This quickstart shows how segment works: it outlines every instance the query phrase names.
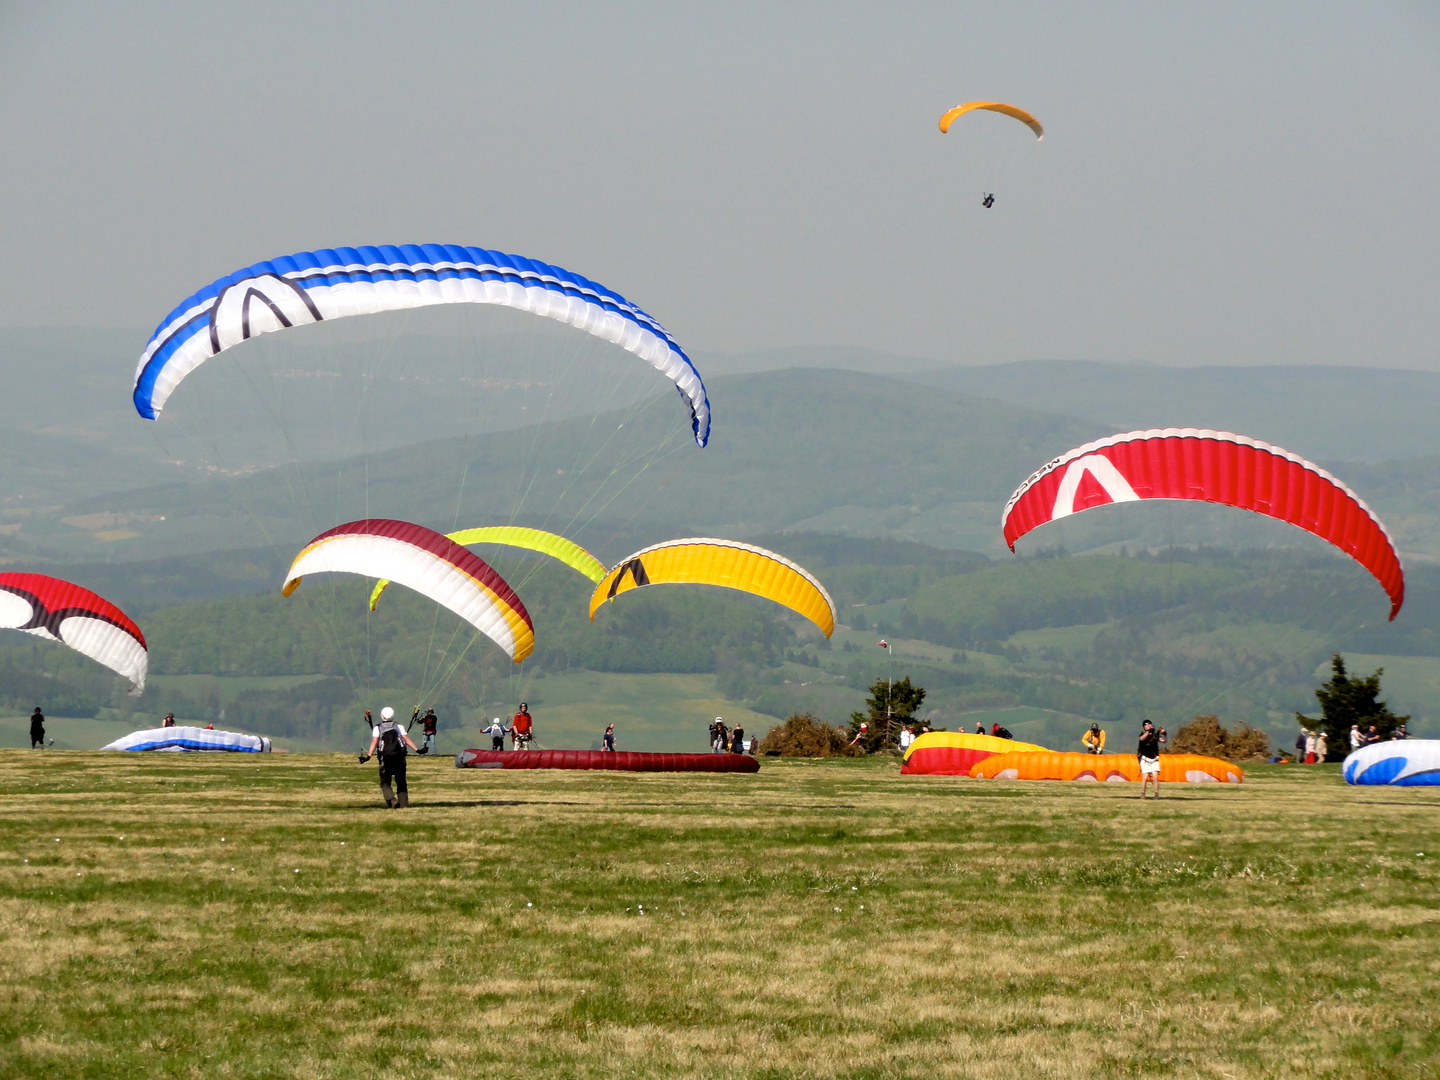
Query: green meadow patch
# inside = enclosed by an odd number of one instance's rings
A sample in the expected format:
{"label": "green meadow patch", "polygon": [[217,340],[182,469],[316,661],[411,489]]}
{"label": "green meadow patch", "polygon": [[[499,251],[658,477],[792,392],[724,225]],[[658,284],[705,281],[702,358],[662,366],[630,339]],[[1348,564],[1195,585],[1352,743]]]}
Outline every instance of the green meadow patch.
{"label": "green meadow patch", "polygon": [[1440,945],[1440,792],[1345,787],[1334,767],[1255,767],[1242,787],[1170,785],[1159,803],[1139,801],[1135,787],[900,776],[894,760],[764,761],[758,776],[454,770],[448,758],[411,760],[411,810],[382,810],[374,770],[344,756],[118,755],[1,750],[9,810],[0,849],[0,1075],[48,1077],[1008,1077],[1422,1077],[1438,1075]]}

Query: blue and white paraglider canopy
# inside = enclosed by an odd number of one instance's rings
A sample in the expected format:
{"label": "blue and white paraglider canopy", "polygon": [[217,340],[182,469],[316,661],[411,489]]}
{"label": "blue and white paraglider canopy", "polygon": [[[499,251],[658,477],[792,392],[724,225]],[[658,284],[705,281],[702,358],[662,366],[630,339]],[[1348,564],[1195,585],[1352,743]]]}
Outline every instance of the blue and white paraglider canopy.
{"label": "blue and white paraglider canopy", "polygon": [[255,264],[219,279],[178,305],[153,333],[137,364],[133,399],[140,416],[154,420],[177,385],[205,360],[252,337],[300,325],[351,316],[447,304],[490,304],[514,308],[568,324],[634,353],[671,379],[687,405],[696,444],[707,445],[711,413],[705,386],[694,364],[659,322],[613,290],[561,268],[521,256],[457,245],[424,244],[331,249],[300,253]]}
{"label": "blue and white paraglider canopy", "polygon": [[1361,785],[1440,786],[1440,740],[1405,739],[1373,744],[1356,749],[1343,762],[1342,773],[1347,783]]}
{"label": "blue and white paraglider canopy", "polygon": [[271,753],[271,740],[261,736],[189,726],[176,726],[150,729],[133,732],[103,747],[102,750],[191,752],[200,751]]}

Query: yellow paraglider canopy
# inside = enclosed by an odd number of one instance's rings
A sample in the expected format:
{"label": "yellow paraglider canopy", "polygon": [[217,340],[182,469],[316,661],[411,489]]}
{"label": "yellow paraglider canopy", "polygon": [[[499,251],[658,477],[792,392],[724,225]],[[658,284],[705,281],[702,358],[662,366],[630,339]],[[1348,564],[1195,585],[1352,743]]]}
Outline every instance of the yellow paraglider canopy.
{"label": "yellow paraglider canopy", "polygon": [[817,625],[828,639],[834,631],[836,620],[835,604],[822,585],[807,571],[772,551],[725,539],[691,538],[670,541],[638,551],[609,571],[596,587],[590,602],[591,621],[600,606],[618,594],[649,585],[679,583],[707,584],[732,588],[761,596],[792,609]]}
{"label": "yellow paraglider canopy", "polygon": [[980,110],[996,112],[1018,120],[1027,125],[1035,134],[1038,140],[1043,139],[1044,129],[1040,122],[1030,113],[1016,106],[997,102],[974,101],[959,105],[949,110],[940,118],[939,127],[941,133],[947,133],[953,122],[959,117],[969,112]]}
{"label": "yellow paraglider canopy", "polygon": [[[462,546],[483,543],[489,543],[526,549],[554,557],[597,583],[605,576],[605,566],[586,550],[566,538],[541,530],[512,526],[465,529],[447,534],[447,538]],[[380,598],[390,583],[389,579],[381,579],[376,583],[370,598],[370,610],[375,611]]]}

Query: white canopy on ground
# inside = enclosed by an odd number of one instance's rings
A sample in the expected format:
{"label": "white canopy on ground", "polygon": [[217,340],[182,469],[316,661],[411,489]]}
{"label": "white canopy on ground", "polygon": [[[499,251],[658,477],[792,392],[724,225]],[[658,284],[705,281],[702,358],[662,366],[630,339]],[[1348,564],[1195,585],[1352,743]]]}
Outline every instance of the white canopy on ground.
{"label": "white canopy on ground", "polygon": [[173,726],[136,731],[104,746],[102,750],[133,751],[170,751],[174,752],[205,751],[262,753],[271,752],[272,746],[269,738],[240,733],[189,726]]}

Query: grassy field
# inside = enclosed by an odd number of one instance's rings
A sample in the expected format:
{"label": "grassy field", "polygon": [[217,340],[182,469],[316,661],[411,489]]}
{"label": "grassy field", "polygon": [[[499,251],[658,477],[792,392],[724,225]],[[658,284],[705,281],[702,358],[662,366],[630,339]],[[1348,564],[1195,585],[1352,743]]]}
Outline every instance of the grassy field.
{"label": "grassy field", "polygon": [[374,769],[341,756],[228,757],[0,751],[7,784],[7,826],[0,841],[0,1075],[20,1077],[1138,1077],[1428,1077],[1440,1075],[1439,791],[1346,788],[1333,767],[1255,767],[1243,787],[1169,787],[1162,802],[1140,802],[1132,785],[1035,784],[900,777],[894,761],[765,762],[758,777],[456,771],[446,760],[413,760],[412,809],[381,810]]}

